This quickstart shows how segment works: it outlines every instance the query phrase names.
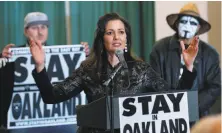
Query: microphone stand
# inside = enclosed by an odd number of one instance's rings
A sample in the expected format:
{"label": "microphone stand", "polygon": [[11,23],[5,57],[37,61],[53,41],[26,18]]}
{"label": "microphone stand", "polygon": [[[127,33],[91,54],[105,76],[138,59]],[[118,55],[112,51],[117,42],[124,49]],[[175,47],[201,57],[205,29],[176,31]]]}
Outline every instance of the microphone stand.
{"label": "microphone stand", "polygon": [[110,99],[110,107],[111,111],[110,114],[111,112],[110,117],[111,117],[110,122],[110,127],[111,133],[114,133],[114,114],[113,101],[114,85],[113,78],[111,81],[112,85]]}
{"label": "microphone stand", "polygon": [[[103,83],[104,86],[107,87],[111,81],[112,85],[110,99],[109,99],[110,101],[110,129],[111,133],[114,133],[114,115],[113,100],[114,88],[114,84],[113,79],[116,74],[122,66],[122,64],[119,64],[113,73],[112,72],[109,78],[106,82]],[[108,97],[108,92],[106,96]],[[105,99],[108,100],[108,98]]]}

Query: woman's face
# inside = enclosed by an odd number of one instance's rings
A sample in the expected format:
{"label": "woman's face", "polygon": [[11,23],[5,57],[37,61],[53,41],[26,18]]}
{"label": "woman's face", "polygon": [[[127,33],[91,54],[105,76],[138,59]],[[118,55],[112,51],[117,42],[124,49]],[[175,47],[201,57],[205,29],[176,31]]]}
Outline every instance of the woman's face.
{"label": "woman's face", "polygon": [[122,21],[118,20],[112,20],[108,22],[106,26],[104,37],[104,44],[107,52],[110,53],[114,53],[117,49],[122,50],[124,50],[126,43],[126,33],[125,29],[124,24]]}

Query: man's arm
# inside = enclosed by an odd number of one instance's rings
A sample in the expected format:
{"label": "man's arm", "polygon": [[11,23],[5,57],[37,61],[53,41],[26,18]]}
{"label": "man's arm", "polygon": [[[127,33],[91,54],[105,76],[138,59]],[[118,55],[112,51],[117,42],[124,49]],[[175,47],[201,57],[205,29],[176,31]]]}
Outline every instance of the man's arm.
{"label": "man's arm", "polygon": [[160,56],[161,56],[157,50],[156,51],[155,45],[157,44],[155,44],[150,54],[150,64],[153,69],[159,74],[161,74],[161,68],[160,59],[161,61]]}
{"label": "man's arm", "polygon": [[221,73],[219,57],[218,53],[214,52],[211,53],[214,53],[209,55],[208,58],[206,62],[206,76],[202,78],[204,78],[204,87],[199,93],[199,104],[200,112],[204,112],[210,108],[215,102],[217,98],[217,97],[221,95]]}

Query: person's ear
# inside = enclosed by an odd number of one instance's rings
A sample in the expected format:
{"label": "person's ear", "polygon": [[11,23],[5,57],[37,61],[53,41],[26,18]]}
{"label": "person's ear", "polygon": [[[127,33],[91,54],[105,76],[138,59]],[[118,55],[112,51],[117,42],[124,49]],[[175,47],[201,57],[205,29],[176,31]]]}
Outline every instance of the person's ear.
{"label": "person's ear", "polygon": [[200,28],[201,28],[201,27],[200,23],[197,28],[196,35],[198,33]]}
{"label": "person's ear", "polygon": [[28,37],[27,28],[24,28],[24,34],[27,38]]}

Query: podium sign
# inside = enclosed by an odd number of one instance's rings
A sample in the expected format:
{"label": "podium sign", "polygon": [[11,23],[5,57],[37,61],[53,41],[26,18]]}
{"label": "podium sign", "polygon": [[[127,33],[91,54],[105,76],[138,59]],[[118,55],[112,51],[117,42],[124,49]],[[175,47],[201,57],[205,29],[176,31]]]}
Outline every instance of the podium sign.
{"label": "podium sign", "polygon": [[127,97],[119,97],[119,111],[120,127],[121,133],[157,133],[190,133],[189,120],[188,100],[188,96],[187,92],[180,92],[176,93],[171,93],[157,94]]}
{"label": "podium sign", "polygon": [[[180,91],[173,91],[175,92],[148,93],[144,93],[124,96],[122,95],[117,95],[113,97],[113,109],[114,119],[113,117],[114,125],[113,129],[120,129],[122,133],[190,133],[189,126],[189,122],[194,122],[199,119],[198,108],[198,95],[197,91],[186,91],[188,92]],[[110,122],[111,118],[110,115],[111,111],[110,104],[110,96],[106,96],[108,97],[103,97],[86,105],[82,105],[77,108],[77,125],[80,126],[94,128],[109,130],[111,129]]]}

